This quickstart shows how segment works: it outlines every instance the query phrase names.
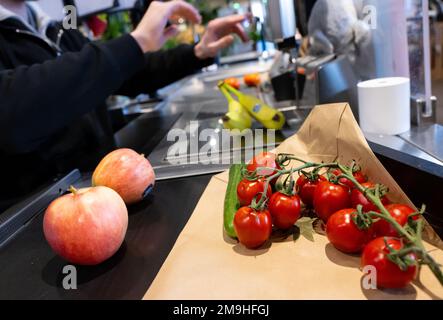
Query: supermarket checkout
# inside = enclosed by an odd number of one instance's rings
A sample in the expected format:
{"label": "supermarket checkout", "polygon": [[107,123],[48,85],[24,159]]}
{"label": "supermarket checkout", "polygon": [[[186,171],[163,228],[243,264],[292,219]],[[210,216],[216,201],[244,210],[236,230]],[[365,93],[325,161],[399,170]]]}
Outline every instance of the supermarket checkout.
{"label": "supermarket checkout", "polygon": [[159,51],[167,39],[177,34],[177,26],[168,23],[171,17],[181,16],[191,23],[198,23],[202,20],[196,9],[183,1],[152,2],[140,23],[132,33],[104,43],[92,43],[77,30],[64,30],[62,24],[52,21],[35,3],[22,0],[0,0],[0,166],[2,182],[0,186],[0,212],[9,206],[19,197],[28,193],[59,174],[65,173],[75,168],[82,170],[91,170],[101,157],[115,147],[105,101],[110,94],[135,96],[143,92],[152,92],[213,63],[213,59],[220,50],[232,44],[234,33],[246,42],[247,36],[240,23],[248,16],[236,15],[212,20],[198,45],[183,45],[171,50]]}

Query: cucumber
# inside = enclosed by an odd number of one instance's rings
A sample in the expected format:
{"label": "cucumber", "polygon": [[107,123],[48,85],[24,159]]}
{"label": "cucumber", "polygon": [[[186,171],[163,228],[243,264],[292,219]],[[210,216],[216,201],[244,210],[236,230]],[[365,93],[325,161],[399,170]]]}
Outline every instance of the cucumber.
{"label": "cucumber", "polygon": [[235,164],[230,167],[229,172],[229,179],[225,196],[224,207],[224,229],[228,236],[233,238],[237,237],[233,224],[235,214],[239,208],[240,205],[237,196],[237,187],[242,178],[242,169],[246,166],[243,164]]}

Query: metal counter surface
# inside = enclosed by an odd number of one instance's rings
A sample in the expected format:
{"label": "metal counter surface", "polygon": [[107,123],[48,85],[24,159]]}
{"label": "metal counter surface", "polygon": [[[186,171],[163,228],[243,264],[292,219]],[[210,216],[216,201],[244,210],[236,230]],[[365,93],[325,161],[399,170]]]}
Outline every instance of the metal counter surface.
{"label": "metal counter surface", "polygon": [[[144,128],[138,124],[136,134],[127,134],[133,126],[152,117],[167,117],[175,116],[177,121],[170,125],[170,129],[181,129],[188,130],[189,136],[196,133],[189,132],[189,125],[191,121],[198,121],[201,128],[223,128],[218,121],[227,110],[227,103],[225,99],[217,89],[217,82],[228,77],[240,77],[247,73],[268,71],[271,65],[272,60],[251,62],[236,65],[229,67],[222,67],[185,78],[161,90],[160,94],[164,99],[160,107],[145,110],[142,106],[137,110],[144,115],[116,134],[119,142],[122,136],[129,136],[126,141],[138,139],[142,136],[148,141],[147,134],[143,134]],[[399,136],[384,136],[375,134],[365,133],[366,138],[374,152],[378,154],[420,170],[443,178],[442,146],[443,142],[443,127],[435,126],[428,128],[420,128],[412,127],[411,131]],[[198,162],[179,166],[172,166],[166,161],[168,149],[174,143],[166,139],[166,132],[162,132],[164,137],[156,141],[155,147],[142,151],[150,155],[150,159],[157,171],[159,179],[166,179],[185,176],[218,172],[226,169],[228,165],[213,165],[201,166]],[[289,123],[277,136],[277,144],[297,132],[313,106],[298,106],[291,101],[277,103],[274,99],[270,90],[260,93],[262,100],[284,111]],[[249,88],[241,88],[244,92],[257,95],[257,91]],[[221,150],[230,148],[220,143],[215,147]],[[120,145],[127,146],[123,140]]]}
{"label": "metal counter surface", "polygon": [[409,166],[430,174],[443,178],[443,162],[434,157],[417,146],[411,143],[399,136],[388,136],[366,133],[364,134],[371,148],[376,154],[384,156]]}

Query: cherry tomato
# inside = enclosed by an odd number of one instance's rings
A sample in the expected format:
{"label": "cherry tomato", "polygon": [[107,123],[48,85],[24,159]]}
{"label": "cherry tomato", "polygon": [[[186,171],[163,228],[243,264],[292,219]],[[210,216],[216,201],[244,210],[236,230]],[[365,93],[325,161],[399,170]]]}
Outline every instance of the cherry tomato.
{"label": "cherry tomato", "polygon": [[225,79],[224,82],[234,88],[238,90],[239,90],[241,86],[240,81],[236,78],[227,78],[229,79]]}
{"label": "cherry tomato", "polygon": [[[256,201],[260,201],[261,195],[264,191],[266,182],[264,179],[252,180],[242,179],[237,187],[237,196],[239,200],[241,206],[249,206],[254,198],[257,197]],[[272,194],[272,190],[270,185],[268,185],[267,195],[268,199]]]}
{"label": "cherry tomato", "polygon": [[[365,176],[360,170],[353,173],[354,178],[360,183],[360,184],[368,181],[366,174]],[[344,178],[340,178],[339,181],[342,184],[352,189],[355,187],[353,183],[353,182],[348,179]],[[339,176],[343,172],[339,169],[335,169],[331,171],[335,176]]]}
{"label": "cherry tomato", "polygon": [[346,253],[358,253],[362,251],[366,244],[373,239],[373,232],[372,227],[366,230],[359,229],[352,219],[356,216],[356,209],[343,209],[332,214],[327,221],[326,232],[328,238],[332,245],[339,250]]}
{"label": "cherry tomato", "polygon": [[307,206],[311,207],[313,206],[313,202],[314,192],[319,182],[324,181],[327,179],[323,176],[319,175],[317,179],[315,180],[311,180],[304,175],[302,174],[297,180],[296,185],[296,189],[303,203]]}
{"label": "cherry tomato", "polygon": [[325,222],[327,222],[328,218],[334,213],[342,209],[349,208],[351,204],[350,201],[350,197],[348,188],[341,185],[332,183],[328,181],[321,181],[317,186],[314,192],[314,197],[313,201],[314,209],[318,216],[320,218]]}
{"label": "cherry tomato", "polygon": [[254,73],[256,74],[248,74],[244,76],[244,81],[247,86],[251,87],[255,87],[261,84],[261,79],[260,74]]}
{"label": "cherry tomato", "polygon": [[[394,219],[402,226],[406,225],[408,221],[408,217],[412,214],[416,212],[415,210],[410,207],[406,205],[400,204],[390,204],[385,207]],[[385,220],[381,219],[373,224],[376,232],[376,236],[381,237],[383,236],[398,237],[398,233],[397,232],[390,223]],[[415,219],[415,220],[419,218],[418,215]]]}
{"label": "cherry tomato", "polygon": [[[384,288],[401,288],[406,286],[415,278],[417,271],[417,267],[414,265],[409,267],[403,272],[399,267],[399,266],[389,260],[387,256],[389,251],[385,243],[385,237],[379,237],[368,243],[363,251],[361,259],[361,264],[362,268],[366,266],[373,266],[376,270],[377,286]],[[403,246],[399,239],[390,238],[386,238],[386,241],[389,247],[395,250],[400,250]],[[409,258],[416,260],[415,255],[411,254]]]}
{"label": "cherry tomato", "polygon": [[301,209],[300,198],[296,195],[289,196],[279,192],[275,192],[270,198],[268,207],[272,217],[274,225],[278,228],[285,230],[291,228],[300,217]]}
{"label": "cherry tomato", "polygon": [[235,231],[240,242],[249,249],[254,249],[264,244],[270,237],[272,230],[272,219],[268,210],[258,211],[249,207],[242,207],[236,212],[233,223]]}
{"label": "cherry tomato", "polygon": [[[379,210],[373,203],[364,196],[364,194],[357,189],[353,189],[351,192],[351,199],[352,207],[355,208],[359,205],[362,205],[362,208],[363,212],[375,211],[378,212]],[[361,185],[366,188],[374,188],[375,184],[371,182],[365,182]],[[391,202],[390,201],[386,196],[381,197],[381,199],[382,205],[387,205]]]}
{"label": "cherry tomato", "polygon": [[[258,175],[263,176],[269,176],[273,175],[277,173],[277,170],[280,170],[281,168],[276,161],[276,156],[274,153],[268,152],[264,152],[255,156],[250,162],[247,166],[247,170],[251,172],[255,171],[256,169]],[[257,170],[257,167],[258,168],[272,168],[276,170],[268,169],[263,169]]]}

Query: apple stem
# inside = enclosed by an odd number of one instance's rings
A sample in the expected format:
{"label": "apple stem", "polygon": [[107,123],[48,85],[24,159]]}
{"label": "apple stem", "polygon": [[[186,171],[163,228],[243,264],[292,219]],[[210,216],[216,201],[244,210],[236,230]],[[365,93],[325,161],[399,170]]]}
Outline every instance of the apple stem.
{"label": "apple stem", "polygon": [[79,192],[78,191],[75,187],[71,185],[68,190],[70,192],[75,195]]}

